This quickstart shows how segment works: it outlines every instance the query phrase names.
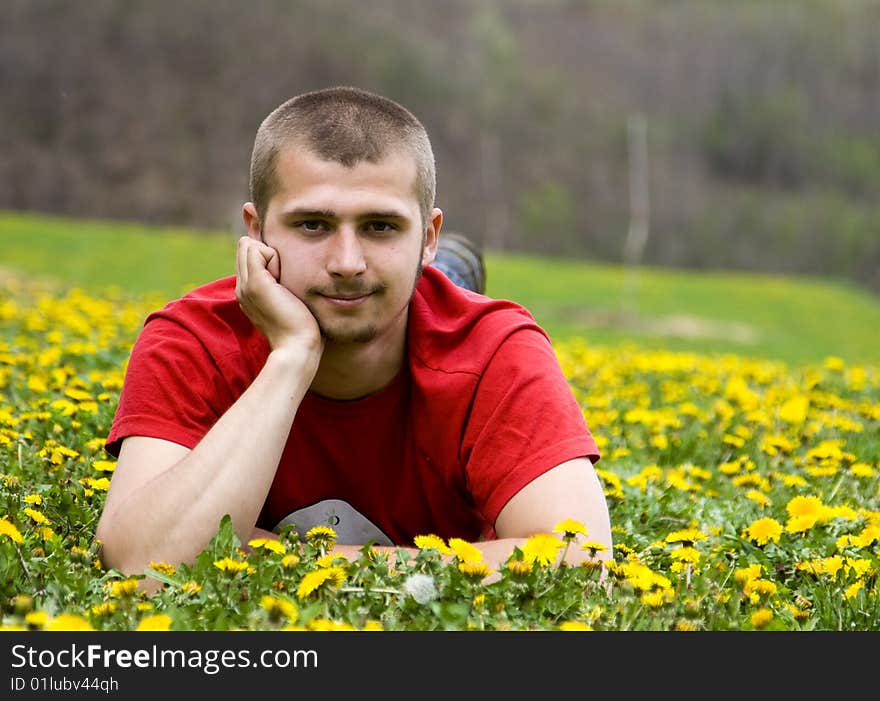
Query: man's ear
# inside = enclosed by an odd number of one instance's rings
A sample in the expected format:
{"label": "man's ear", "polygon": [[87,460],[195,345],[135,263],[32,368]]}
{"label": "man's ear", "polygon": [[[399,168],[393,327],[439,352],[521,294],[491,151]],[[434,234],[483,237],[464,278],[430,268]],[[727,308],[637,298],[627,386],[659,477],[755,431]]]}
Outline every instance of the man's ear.
{"label": "man's ear", "polygon": [[248,202],[243,205],[242,213],[247,235],[255,240],[262,241],[262,234],[259,216],[255,205],[251,202]]}
{"label": "man's ear", "polygon": [[426,226],[425,237],[425,242],[422,257],[422,266],[428,266],[433,261],[436,255],[440,231],[442,227],[443,215],[442,211],[438,208],[433,208]]}

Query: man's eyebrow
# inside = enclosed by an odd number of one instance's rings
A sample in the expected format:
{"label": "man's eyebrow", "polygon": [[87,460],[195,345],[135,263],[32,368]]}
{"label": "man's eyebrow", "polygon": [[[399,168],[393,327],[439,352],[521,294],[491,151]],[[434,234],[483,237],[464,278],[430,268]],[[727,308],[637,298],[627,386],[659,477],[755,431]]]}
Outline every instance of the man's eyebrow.
{"label": "man's eyebrow", "polygon": [[[281,212],[281,217],[286,218],[295,218],[336,219],[338,216],[336,212],[329,210],[323,210],[295,208],[290,210]],[[375,211],[373,212],[368,212],[358,215],[358,220],[410,220],[407,215],[397,211]]]}
{"label": "man's eyebrow", "polygon": [[362,220],[385,220],[389,219],[398,220],[408,220],[409,217],[399,212],[389,211],[382,212],[381,210],[376,212],[371,212],[360,215],[358,218]]}
{"label": "man's eyebrow", "polygon": [[281,213],[281,216],[285,218],[298,217],[308,218],[331,219],[336,218],[336,213],[329,210],[314,210],[308,209],[296,208]]}

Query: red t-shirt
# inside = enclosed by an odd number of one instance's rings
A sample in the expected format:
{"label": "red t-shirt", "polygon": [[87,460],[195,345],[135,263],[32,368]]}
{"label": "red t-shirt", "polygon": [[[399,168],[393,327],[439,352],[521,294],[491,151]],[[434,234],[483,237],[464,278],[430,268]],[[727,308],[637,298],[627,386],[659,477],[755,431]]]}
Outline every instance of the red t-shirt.
{"label": "red t-shirt", "polygon": [[[308,392],[297,411],[289,437],[257,525],[270,530],[284,523],[295,523],[299,531],[320,523],[335,526],[341,541],[411,545],[414,536],[430,534],[471,540],[494,537],[494,520],[508,500],[534,478],[563,461],[582,456],[598,461],[598,450],[547,337],[528,311],[513,302],[493,299],[458,288],[440,272],[428,266],[417,286],[408,315],[408,362],[388,386],[360,400],[336,401]],[[132,351],[117,411],[105,446],[116,457],[123,438],[133,435],[152,436],[193,448],[259,374],[270,348],[241,310],[234,296],[234,276],[206,284],[149,315]]]}

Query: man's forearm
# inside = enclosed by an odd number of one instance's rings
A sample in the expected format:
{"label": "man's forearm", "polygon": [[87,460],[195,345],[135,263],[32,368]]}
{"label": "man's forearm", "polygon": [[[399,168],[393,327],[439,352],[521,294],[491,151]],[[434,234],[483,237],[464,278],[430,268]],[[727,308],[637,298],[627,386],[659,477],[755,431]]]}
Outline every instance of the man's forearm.
{"label": "man's forearm", "polygon": [[312,368],[291,352],[273,352],[252,384],[218,421],[195,448],[117,505],[102,530],[105,562],[124,571],[139,572],[151,561],[164,561],[174,564],[191,561],[207,544],[216,531],[221,518],[228,513],[238,537],[245,542],[251,533],[272,482],[294,417],[314,374]]}

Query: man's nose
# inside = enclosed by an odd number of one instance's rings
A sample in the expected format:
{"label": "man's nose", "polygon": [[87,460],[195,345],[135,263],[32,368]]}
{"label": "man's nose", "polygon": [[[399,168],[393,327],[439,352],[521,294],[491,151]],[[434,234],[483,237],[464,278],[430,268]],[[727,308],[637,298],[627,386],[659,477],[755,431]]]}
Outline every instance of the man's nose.
{"label": "man's nose", "polygon": [[327,265],[328,271],[332,275],[343,277],[353,277],[362,273],[367,269],[361,240],[353,226],[341,226],[331,238]]}

